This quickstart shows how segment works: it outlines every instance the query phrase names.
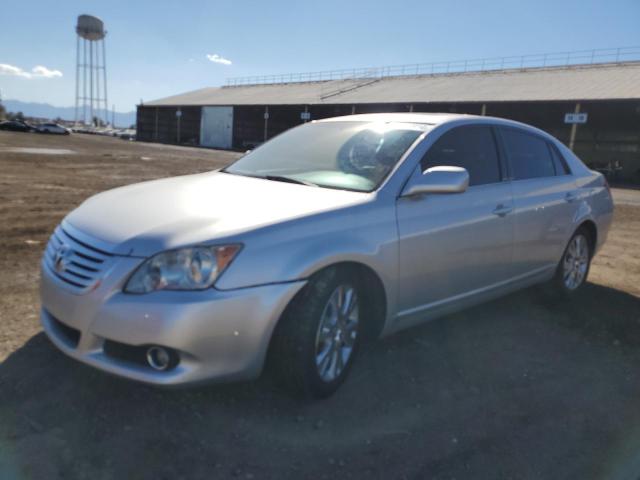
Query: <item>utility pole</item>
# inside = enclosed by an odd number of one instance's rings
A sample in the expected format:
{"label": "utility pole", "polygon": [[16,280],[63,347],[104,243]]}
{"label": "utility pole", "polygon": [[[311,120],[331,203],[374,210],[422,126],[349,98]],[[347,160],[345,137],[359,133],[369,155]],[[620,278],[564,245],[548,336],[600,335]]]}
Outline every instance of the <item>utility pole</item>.
{"label": "utility pole", "polygon": [[265,106],[264,119],[264,141],[266,142],[268,138],[268,126],[269,114],[269,110],[268,106]]}
{"label": "utility pole", "polygon": [[[577,130],[577,123],[573,123],[571,129],[569,145],[569,148],[572,152],[574,149],[574,147]],[[580,113],[581,106],[580,102],[577,102],[575,106],[574,113],[578,114],[579,113]]]}
{"label": "utility pole", "polygon": [[180,144],[180,128],[182,112],[180,108],[179,107],[176,111],[177,123],[177,133],[176,144]]}

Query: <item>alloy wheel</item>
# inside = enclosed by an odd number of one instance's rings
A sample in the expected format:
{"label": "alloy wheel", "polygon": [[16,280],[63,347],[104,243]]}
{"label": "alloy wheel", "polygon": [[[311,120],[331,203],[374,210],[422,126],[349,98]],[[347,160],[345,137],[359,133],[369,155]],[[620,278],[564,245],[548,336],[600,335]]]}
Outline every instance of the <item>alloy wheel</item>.
{"label": "alloy wheel", "polygon": [[567,249],[563,262],[563,281],[566,288],[572,291],[577,289],[585,280],[589,264],[589,249],[588,242],[585,236],[581,234],[577,234],[571,241]]}
{"label": "alloy wheel", "polygon": [[352,355],[358,333],[359,315],[359,300],[356,290],[352,285],[342,284],[337,287],[330,296],[323,310],[316,336],[315,348],[316,352],[316,366],[318,374],[323,381],[328,383],[337,379],[344,370]]}

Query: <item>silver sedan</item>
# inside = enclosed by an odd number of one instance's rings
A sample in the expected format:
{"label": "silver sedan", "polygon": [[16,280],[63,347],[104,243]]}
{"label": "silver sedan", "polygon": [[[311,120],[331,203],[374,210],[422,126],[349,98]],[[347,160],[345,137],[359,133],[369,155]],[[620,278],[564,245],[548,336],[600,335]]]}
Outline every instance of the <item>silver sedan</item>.
{"label": "silver sedan", "polygon": [[41,321],[50,340],[67,355],[116,375],[160,386],[256,378],[268,364],[281,383],[296,393],[314,397],[330,396],[345,379],[364,340],[380,337],[445,314],[534,284],[545,283],[553,295],[570,298],[586,281],[591,260],[606,238],[614,207],[604,176],[590,170],[558,140],[530,126],[497,118],[442,114],[371,114],[329,119],[305,124],[272,139],[223,170],[136,184],[97,194],[70,213],[54,231],[42,260]]}

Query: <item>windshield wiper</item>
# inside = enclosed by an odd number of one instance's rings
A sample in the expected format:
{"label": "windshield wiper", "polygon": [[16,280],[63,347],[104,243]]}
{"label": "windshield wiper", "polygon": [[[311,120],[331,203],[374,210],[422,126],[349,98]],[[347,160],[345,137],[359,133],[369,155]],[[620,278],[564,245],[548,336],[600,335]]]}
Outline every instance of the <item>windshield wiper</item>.
{"label": "windshield wiper", "polygon": [[290,183],[305,185],[309,186],[318,187],[318,185],[314,183],[307,181],[296,179],[291,177],[276,175],[265,175],[263,178],[270,180],[283,182]]}

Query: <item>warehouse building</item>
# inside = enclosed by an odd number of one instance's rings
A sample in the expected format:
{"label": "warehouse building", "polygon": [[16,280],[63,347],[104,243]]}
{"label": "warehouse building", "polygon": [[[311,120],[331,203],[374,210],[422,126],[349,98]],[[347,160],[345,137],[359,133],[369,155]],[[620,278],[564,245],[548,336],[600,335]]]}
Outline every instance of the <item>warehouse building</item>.
{"label": "warehouse building", "polygon": [[137,114],[137,134],[139,140],[227,149],[247,150],[290,128],[310,120],[359,113],[386,112],[453,112],[502,117],[529,123],[547,131],[567,144],[589,165],[608,174],[612,180],[640,183],[640,61],[628,61],[585,65],[498,69],[487,71],[380,76],[308,81],[289,81],[282,77],[278,83],[241,84],[207,88],[138,105]]}

